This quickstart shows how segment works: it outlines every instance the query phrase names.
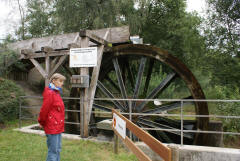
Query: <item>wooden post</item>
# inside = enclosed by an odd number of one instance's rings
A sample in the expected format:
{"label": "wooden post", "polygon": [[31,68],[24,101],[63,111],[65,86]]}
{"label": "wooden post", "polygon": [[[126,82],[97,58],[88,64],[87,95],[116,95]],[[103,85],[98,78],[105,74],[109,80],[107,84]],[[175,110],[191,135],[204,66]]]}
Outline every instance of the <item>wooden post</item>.
{"label": "wooden post", "polygon": [[119,142],[118,135],[114,133],[114,154],[118,154]]}
{"label": "wooden post", "polygon": [[[87,122],[88,114],[88,108],[87,110],[88,104],[88,88],[80,88],[80,99],[81,97],[80,107],[81,115],[80,113],[81,119],[81,124],[80,128],[81,132],[81,137],[83,138],[87,138],[88,136],[88,120]],[[89,38],[87,37],[81,37],[81,48],[88,47],[89,45]],[[79,70],[80,75],[89,75],[89,69],[87,68],[80,68],[80,72]]]}
{"label": "wooden post", "polygon": [[50,79],[49,81],[50,77],[49,79],[50,65],[50,57],[47,55],[45,58],[45,66],[46,70],[44,71],[46,71],[45,82],[45,86],[48,86]]}
{"label": "wooden post", "polygon": [[178,145],[172,144],[168,144],[170,145],[166,145],[171,149],[171,157],[172,157],[171,161],[179,161],[179,149]]}
{"label": "wooden post", "polygon": [[48,46],[43,46],[45,47],[41,47],[41,51],[45,53],[45,74],[46,72],[45,79],[45,86],[48,86],[50,79],[49,81],[50,77],[50,68],[51,70],[50,63],[50,59],[49,54],[52,50],[53,52],[53,48],[52,48]]}

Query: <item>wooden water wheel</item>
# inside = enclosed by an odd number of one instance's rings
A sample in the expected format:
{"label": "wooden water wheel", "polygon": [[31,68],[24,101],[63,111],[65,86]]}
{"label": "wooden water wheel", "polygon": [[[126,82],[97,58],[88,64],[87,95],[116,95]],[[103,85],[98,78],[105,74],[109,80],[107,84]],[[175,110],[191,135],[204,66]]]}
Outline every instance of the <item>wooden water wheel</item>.
{"label": "wooden water wheel", "polygon": [[[178,59],[170,54],[168,52],[152,46],[128,44],[114,47],[109,50],[104,52],[101,65],[95,98],[119,98],[124,99],[128,98],[139,99],[164,99],[168,98],[187,99],[205,99],[204,94],[199,84],[189,69]],[[147,102],[141,101],[136,102],[132,101],[132,112],[148,114],[157,114],[163,112],[173,114],[179,114],[180,112],[181,102],[160,102],[161,105],[154,103],[151,101]],[[181,129],[181,122],[178,117],[146,116],[133,116],[133,122],[139,126],[145,128],[155,128],[174,129]],[[113,108],[118,109],[123,112],[128,113],[129,111],[129,101],[121,101],[115,100],[111,101],[101,100],[99,101],[94,101],[93,108],[99,111],[104,111],[109,112]],[[173,131],[171,132],[151,130],[150,133],[163,142],[172,143],[180,143],[180,132]],[[183,129],[188,130],[192,130],[196,129],[207,130],[209,119],[207,118],[192,118],[190,119],[185,119]],[[183,105],[188,113],[200,115],[208,115],[208,108],[206,102],[195,102],[190,104],[185,101]],[[189,133],[183,133],[184,143],[203,145],[207,135]],[[92,114],[91,120],[89,125],[90,131],[94,129],[93,124],[100,120],[108,118],[101,116]],[[76,89],[72,89],[72,96],[76,96]]]}

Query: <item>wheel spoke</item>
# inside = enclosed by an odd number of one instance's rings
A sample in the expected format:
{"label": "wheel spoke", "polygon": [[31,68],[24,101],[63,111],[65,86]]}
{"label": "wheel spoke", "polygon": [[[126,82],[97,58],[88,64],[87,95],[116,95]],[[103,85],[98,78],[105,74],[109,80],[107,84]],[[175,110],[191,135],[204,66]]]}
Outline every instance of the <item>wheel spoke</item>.
{"label": "wheel spoke", "polygon": [[[138,122],[142,124],[146,125],[150,127],[157,128],[161,128],[175,130],[180,130],[166,125],[154,122],[146,119],[140,118],[139,118]],[[182,135],[184,136],[183,137],[191,139],[193,139],[193,136],[187,133],[186,133]],[[181,132],[179,131],[169,131],[167,132],[172,133],[180,136],[181,134]]]}
{"label": "wheel spoke", "polygon": [[107,74],[106,79],[119,93],[120,91],[120,89],[119,88],[111,78],[110,78]]}
{"label": "wheel spoke", "polygon": [[152,72],[153,71],[154,61],[153,59],[150,59],[149,65],[147,73],[147,75],[144,88],[144,94],[147,95],[147,93],[149,86],[150,81]]}
{"label": "wheel spoke", "polygon": [[[170,119],[166,117],[164,117],[158,116],[155,120],[155,122],[162,124],[171,126],[171,127],[179,129],[181,128],[181,124],[180,120],[176,120]],[[182,129],[187,130],[193,130],[194,124],[195,123],[190,122],[190,123],[186,121],[185,121],[183,126],[185,127]],[[146,118],[144,119],[151,117],[149,116],[144,116],[140,118]]]}
{"label": "wheel spoke", "polygon": [[155,121],[162,124],[168,125],[174,128],[180,129],[181,127],[181,122],[177,120],[170,119],[166,117],[158,117]]}
{"label": "wheel spoke", "polygon": [[134,88],[134,80],[133,73],[131,69],[128,61],[126,61],[126,66],[128,73],[128,77],[130,81],[130,83],[132,87],[133,90]]}
{"label": "wheel spoke", "polygon": [[[141,84],[144,71],[145,64],[146,62],[146,58],[144,57],[142,57],[141,60],[139,67],[136,81],[135,86],[133,97],[133,99],[138,98],[140,87]],[[133,108],[135,108],[136,103],[134,100],[133,104]]]}
{"label": "wheel spoke", "polygon": [[[155,131],[159,138],[162,138],[160,139],[164,140],[164,142],[168,143],[172,143],[173,141],[167,136],[165,132],[157,131],[158,130]],[[141,127],[143,128],[148,127],[150,126],[147,126],[144,124],[140,122],[136,123]]]}
{"label": "wheel spoke", "polygon": [[[111,92],[98,80],[97,86],[107,97],[115,99],[113,98],[115,98]],[[121,111],[126,111],[126,108],[122,106],[119,102],[120,101],[113,100],[112,101],[117,108],[123,110]]]}
{"label": "wheel spoke", "polygon": [[[122,75],[118,61],[118,60],[119,59],[115,58],[114,57],[113,62],[116,73],[118,81],[118,82],[120,89],[122,97],[122,98],[127,99],[127,94],[125,86],[123,80]],[[127,103],[128,102],[124,101],[125,105],[128,107]]]}
{"label": "wheel spoke", "polygon": [[93,109],[94,108],[108,112],[109,112],[113,111],[109,108],[105,106],[97,104],[94,103],[93,105]]}
{"label": "wheel spoke", "polygon": [[120,68],[118,69],[121,69],[121,73],[123,82],[123,84],[126,84],[126,66],[125,61],[127,61],[128,61],[127,57],[126,60],[124,60],[124,61],[120,63]]}
{"label": "wheel spoke", "polygon": [[[152,92],[145,98],[147,99],[151,99],[153,98],[160,92],[169,85],[171,81],[172,81],[176,74],[177,73],[172,73],[168,75],[167,76],[154,90],[153,88]],[[144,107],[147,103],[146,101],[144,102],[143,102],[136,108],[138,112],[142,111]]]}

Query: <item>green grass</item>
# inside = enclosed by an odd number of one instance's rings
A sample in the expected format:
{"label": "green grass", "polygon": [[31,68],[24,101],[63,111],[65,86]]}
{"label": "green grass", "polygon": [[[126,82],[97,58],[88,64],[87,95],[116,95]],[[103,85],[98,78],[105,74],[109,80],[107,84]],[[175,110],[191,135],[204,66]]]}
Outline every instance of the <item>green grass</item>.
{"label": "green grass", "polygon": [[[46,137],[44,137],[32,134],[27,134],[15,131],[12,130],[17,127],[17,122],[13,122],[8,124],[6,128],[0,131],[0,161],[45,161],[46,156],[47,152],[46,141]],[[113,145],[108,143],[97,143],[88,141],[78,140],[71,140],[63,139],[62,144],[61,161],[137,161],[136,157],[131,153],[127,152],[125,149],[121,148],[118,150],[121,151],[117,155],[113,153]]]}

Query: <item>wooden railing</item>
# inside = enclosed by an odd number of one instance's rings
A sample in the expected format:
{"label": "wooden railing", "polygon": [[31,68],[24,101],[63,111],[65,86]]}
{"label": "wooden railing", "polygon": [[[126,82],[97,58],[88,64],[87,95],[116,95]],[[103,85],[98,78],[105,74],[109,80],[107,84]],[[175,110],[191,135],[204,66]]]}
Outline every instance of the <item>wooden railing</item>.
{"label": "wooden railing", "polygon": [[[118,112],[117,111],[113,109],[112,112],[114,117],[114,113],[115,114],[125,123],[124,126],[142,141],[147,145],[148,145],[151,150],[152,150],[157,154],[163,159],[166,161],[171,161],[171,149],[164,145],[163,144],[148,133],[140,128],[132,122],[126,118]],[[112,127],[115,134],[115,142],[114,146],[115,152],[117,151],[116,147],[118,146],[117,140],[119,139],[116,137],[120,137],[124,143],[136,156],[140,161],[151,161],[151,160],[140,148],[136,146],[132,140],[127,136],[119,133],[119,132],[116,128],[116,118],[114,118],[113,119],[113,125]]]}

